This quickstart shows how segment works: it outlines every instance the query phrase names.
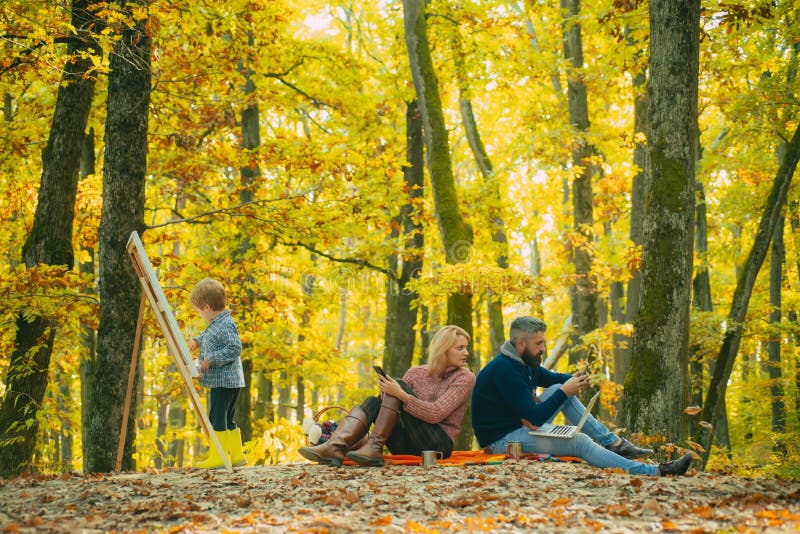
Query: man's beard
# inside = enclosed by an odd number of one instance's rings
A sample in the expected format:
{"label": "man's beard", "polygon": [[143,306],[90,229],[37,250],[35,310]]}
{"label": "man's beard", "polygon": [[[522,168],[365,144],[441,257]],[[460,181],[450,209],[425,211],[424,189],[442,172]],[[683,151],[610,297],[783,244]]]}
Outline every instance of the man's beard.
{"label": "man's beard", "polygon": [[541,352],[537,355],[532,354],[526,346],[523,352],[520,356],[524,363],[529,366],[535,368],[540,366],[541,362]]}

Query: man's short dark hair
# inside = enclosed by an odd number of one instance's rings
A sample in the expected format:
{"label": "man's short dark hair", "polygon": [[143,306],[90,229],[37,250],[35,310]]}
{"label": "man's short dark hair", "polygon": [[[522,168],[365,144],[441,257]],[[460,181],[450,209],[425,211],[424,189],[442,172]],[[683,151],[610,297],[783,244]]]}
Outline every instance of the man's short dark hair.
{"label": "man's short dark hair", "polygon": [[544,321],[530,316],[522,316],[513,320],[510,326],[509,335],[509,339],[512,344],[522,335],[527,334],[531,334],[539,332],[545,332],[547,327]]}

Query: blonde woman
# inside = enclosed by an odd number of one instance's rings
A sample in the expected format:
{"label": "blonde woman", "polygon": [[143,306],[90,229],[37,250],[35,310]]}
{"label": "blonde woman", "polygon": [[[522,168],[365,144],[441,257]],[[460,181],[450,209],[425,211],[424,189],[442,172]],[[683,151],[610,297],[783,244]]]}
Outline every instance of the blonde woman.
{"label": "blonde woman", "polygon": [[[385,444],[391,453],[420,455],[422,450],[434,450],[442,452],[445,458],[450,456],[475,383],[475,375],[465,367],[469,354],[467,348],[470,338],[466,331],[457,326],[449,325],[441,328],[432,339],[428,351],[428,364],[410,368],[400,380],[378,374],[378,387],[383,395],[369,397],[359,406],[353,408],[343,420],[329,440],[319,445],[299,448],[299,453],[310,461],[340,467],[345,457],[358,463],[370,466],[384,465],[383,450]],[[367,436],[369,426],[374,423],[372,433]]]}

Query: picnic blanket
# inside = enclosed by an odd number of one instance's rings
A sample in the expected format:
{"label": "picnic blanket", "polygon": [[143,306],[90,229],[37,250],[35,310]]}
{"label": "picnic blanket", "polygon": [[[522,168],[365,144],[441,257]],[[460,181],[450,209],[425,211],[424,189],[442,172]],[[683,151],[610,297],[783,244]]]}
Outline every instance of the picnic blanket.
{"label": "picnic blanket", "polygon": [[[438,464],[444,466],[479,465],[483,465],[500,464],[510,458],[507,454],[491,454],[480,451],[454,451],[450,457],[442,460],[437,460]],[[421,456],[411,455],[399,455],[387,454],[383,456],[387,465],[406,465],[417,466],[422,464]],[[558,458],[548,454],[523,454],[521,460],[540,461],[581,462],[581,458],[563,456]],[[345,465],[359,465],[347,459],[344,460]]]}

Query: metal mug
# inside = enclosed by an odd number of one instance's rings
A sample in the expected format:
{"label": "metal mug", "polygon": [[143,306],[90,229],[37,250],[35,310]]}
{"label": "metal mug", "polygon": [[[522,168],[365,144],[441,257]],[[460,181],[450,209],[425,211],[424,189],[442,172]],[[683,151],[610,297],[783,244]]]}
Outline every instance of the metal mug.
{"label": "metal mug", "polygon": [[520,459],[522,455],[522,443],[518,441],[510,441],[512,442],[507,442],[506,447],[506,454],[514,459]]}
{"label": "metal mug", "polygon": [[421,451],[422,461],[422,466],[427,468],[432,466],[437,465],[436,460],[443,458],[443,453],[439,451],[426,450],[428,451]]}

